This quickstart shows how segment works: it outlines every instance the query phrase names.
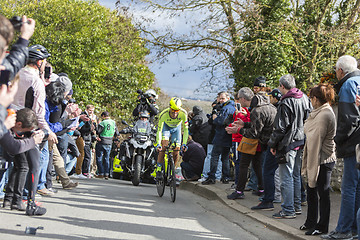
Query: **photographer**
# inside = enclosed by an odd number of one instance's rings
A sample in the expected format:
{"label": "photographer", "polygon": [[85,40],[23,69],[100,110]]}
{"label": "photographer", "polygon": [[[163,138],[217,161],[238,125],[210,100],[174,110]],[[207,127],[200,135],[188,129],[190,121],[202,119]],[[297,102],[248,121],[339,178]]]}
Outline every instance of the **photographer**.
{"label": "photographer", "polygon": [[148,111],[150,114],[150,122],[153,122],[154,118],[159,112],[158,107],[156,104],[156,99],[159,97],[153,89],[149,89],[144,94],[141,89],[136,92],[140,95],[138,95],[138,102],[139,102],[136,107],[133,111],[133,115],[135,118],[139,118],[138,117],[141,112]]}
{"label": "photographer", "polygon": [[[23,153],[12,156],[10,152],[5,153],[7,159],[14,159],[14,167],[9,177],[9,181],[6,188],[6,192],[3,204],[4,209],[9,207],[13,210],[26,211],[26,215],[43,215],[46,213],[46,209],[38,206],[35,203],[35,196],[39,175],[39,164],[40,152],[38,147],[34,147]],[[21,139],[31,138],[34,129],[38,128],[38,123],[36,115],[30,108],[23,108],[17,112],[15,126],[11,129],[14,137]],[[28,204],[26,210],[22,201],[22,197],[25,184],[27,177],[27,189],[29,190],[28,197]],[[44,138],[44,134],[39,135],[36,141],[38,143]],[[28,141],[29,145],[32,146],[32,141]]]}
{"label": "photographer", "polygon": [[18,71],[25,66],[28,55],[28,51],[27,49],[29,42],[30,37],[33,35],[35,28],[35,21],[32,19],[25,16],[21,17],[15,17],[9,20],[2,15],[0,15],[0,35],[4,37],[6,41],[6,45],[5,50],[9,46],[13,39],[14,33],[14,27],[20,32],[20,36],[17,42],[12,45],[10,53],[6,58],[0,61],[5,68],[5,69],[10,71],[9,80],[13,79]]}
{"label": "photographer", "polygon": [[210,164],[210,171],[208,174],[208,179],[201,183],[204,185],[215,184],[215,175],[220,156],[221,154],[222,168],[222,183],[229,183],[230,167],[229,158],[230,148],[232,145],[232,136],[225,131],[225,121],[228,117],[228,115],[233,115],[235,111],[235,107],[234,103],[230,98],[229,94],[226,92],[220,92],[219,97],[219,101],[222,107],[220,111],[216,115],[213,110],[212,118],[215,129],[215,134],[213,142],[214,145],[212,150]]}

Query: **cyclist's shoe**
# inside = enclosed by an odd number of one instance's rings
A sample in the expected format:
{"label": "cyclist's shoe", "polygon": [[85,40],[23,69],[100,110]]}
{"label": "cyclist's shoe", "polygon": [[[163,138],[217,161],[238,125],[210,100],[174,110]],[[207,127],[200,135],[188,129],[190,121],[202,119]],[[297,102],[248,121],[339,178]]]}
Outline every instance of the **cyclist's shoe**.
{"label": "cyclist's shoe", "polygon": [[163,179],[163,173],[160,169],[160,171],[156,171],[156,180],[158,181],[162,181]]}

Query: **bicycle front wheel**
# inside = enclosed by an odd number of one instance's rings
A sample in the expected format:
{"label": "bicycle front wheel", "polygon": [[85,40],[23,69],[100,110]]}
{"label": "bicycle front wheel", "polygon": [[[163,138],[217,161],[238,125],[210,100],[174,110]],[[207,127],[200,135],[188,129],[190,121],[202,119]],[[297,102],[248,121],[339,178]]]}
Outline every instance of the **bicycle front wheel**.
{"label": "bicycle front wheel", "polygon": [[170,189],[171,201],[174,202],[175,202],[176,196],[176,183],[175,168],[174,163],[172,157],[170,157],[168,163],[168,177],[169,181],[168,181]]}

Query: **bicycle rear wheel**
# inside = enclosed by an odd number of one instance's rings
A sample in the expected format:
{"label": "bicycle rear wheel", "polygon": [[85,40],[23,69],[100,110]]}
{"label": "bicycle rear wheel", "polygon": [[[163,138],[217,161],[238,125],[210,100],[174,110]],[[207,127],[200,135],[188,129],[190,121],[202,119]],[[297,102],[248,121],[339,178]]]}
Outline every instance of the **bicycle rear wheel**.
{"label": "bicycle rear wheel", "polygon": [[176,183],[175,168],[174,163],[172,157],[169,157],[168,166],[168,181],[170,189],[171,201],[174,202],[175,202],[176,198]]}

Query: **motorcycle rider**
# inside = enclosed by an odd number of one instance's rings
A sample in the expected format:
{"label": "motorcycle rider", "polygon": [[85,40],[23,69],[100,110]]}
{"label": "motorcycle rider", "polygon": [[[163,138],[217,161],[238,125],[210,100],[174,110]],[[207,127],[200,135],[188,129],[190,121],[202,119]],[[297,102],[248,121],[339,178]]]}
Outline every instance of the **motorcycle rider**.
{"label": "motorcycle rider", "polygon": [[[181,108],[182,104],[181,100],[177,97],[173,97],[170,101],[170,107],[162,111],[159,118],[157,134],[156,136],[157,148],[159,152],[158,156],[156,176],[158,180],[162,176],[161,172],[164,161],[165,153],[165,149],[167,145],[168,147],[169,140],[176,145],[175,146],[173,153],[174,164],[176,165],[179,156],[180,144],[184,152],[187,148],[186,145],[188,138],[188,130],[187,111]],[[181,133],[181,126],[183,129],[184,135],[182,140]]]}
{"label": "motorcycle rider", "polygon": [[139,93],[138,99],[138,103],[139,102],[136,107],[133,111],[133,116],[136,118],[140,116],[138,115],[142,112],[147,111],[150,115],[150,122],[153,122],[154,116],[156,116],[159,112],[158,107],[156,104],[156,99],[159,97],[153,89],[149,89],[144,93],[140,90],[136,91]]}

